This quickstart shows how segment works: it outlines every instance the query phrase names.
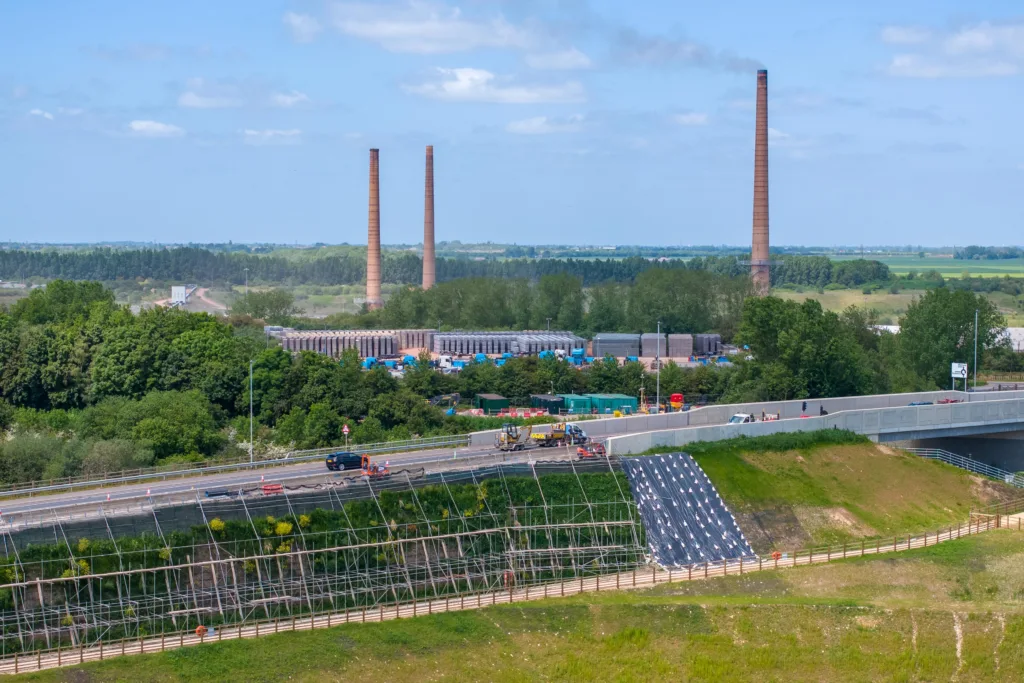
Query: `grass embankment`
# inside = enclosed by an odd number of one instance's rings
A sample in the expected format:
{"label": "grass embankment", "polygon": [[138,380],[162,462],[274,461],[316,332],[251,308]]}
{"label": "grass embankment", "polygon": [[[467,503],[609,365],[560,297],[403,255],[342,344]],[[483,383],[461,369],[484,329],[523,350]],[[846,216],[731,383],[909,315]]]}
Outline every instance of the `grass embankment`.
{"label": "grass embankment", "polygon": [[1019,490],[976,476],[956,468],[873,443],[862,437],[842,431],[794,433],[755,439],[736,439],[720,442],[691,444],[685,448],[707,473],[758,553],[776,549],[784,551],[812,546],[838,544],[863,538],[884,537],[928,531],[965,521],[971,509],[1021,497]]}
{"label": "grass embankment", "polygon": [[915,681],[919,680],[1016,681],[1024,679],[1024,533],[1000,531],[898,555],[663,586],[652,590],[611,592],[370,625],[351,625],[327,630],[191,648],[165,654],[119,659],[60,672],[47,672],[26,677],[34,681],[194,681],[222,680],[277,681],[378,680],[401,681],[668,680]]}

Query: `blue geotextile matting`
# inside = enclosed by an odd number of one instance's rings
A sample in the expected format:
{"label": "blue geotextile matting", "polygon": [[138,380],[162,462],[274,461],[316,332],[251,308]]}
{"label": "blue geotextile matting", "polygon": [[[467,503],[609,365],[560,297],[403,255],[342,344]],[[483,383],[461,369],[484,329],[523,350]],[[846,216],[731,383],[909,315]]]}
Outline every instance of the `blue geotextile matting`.
{"label": "blue geotextile matting", "polygon": [[756,556],[735,520],[705,473],[687,453],[677,453],[647,457],[625,458],[620,462],[627,476],[645,528],[647,541],[654,561],[663,567],[680,566]]}

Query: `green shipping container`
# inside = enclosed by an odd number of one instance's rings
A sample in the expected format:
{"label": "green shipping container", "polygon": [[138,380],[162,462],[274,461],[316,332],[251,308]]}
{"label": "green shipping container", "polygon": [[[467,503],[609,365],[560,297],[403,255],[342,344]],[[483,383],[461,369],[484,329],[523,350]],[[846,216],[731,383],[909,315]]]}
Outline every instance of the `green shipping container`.
{"label": "green shipping container", "polygon": [[502,396],[494,394],[480,394],[475,397],[474,404],[476,408],[483,409],[488,414],[499,412],[510,407],[510,401]]}
{"label": "green shipping container", "polygon": [[588,394],[587,397],[591,399],[593,407],[597,409],[598,414],[609,414],[619,411],[624,414],[636,414],[638,406],[638,399],[634,397],[621,394]]}
{"label": "green shipping container", "polygon": [[564,400],[564,409],[572,414],[590,414],[592,409],[592,403],[590,398],[586,396],[571,394],[561,394],[557,396]]}
{"label": "green shipping container", "polygon": [[536,408],[542,408],[546,410],[552,415],[559,415],[561,411],[565,406],[564,400],[557,396],[551,395],[531,395],[530,400],[531,407]]}

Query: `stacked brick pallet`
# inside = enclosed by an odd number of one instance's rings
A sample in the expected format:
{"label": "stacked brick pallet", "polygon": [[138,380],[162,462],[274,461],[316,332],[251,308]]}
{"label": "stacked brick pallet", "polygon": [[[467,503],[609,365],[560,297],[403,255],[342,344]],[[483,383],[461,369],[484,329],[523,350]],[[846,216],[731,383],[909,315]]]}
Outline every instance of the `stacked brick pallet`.
{"label": "stacked brick pallet", "polygon": [[494,355],[507,353],[535,355],[543,351],[561,350],[569,353],[575,348],[584,348],[585,340],[569,332],[538,331],[536,332],[468,332],[434,333],[433,338],[433,351],[438,354],[455,355],[469,355],[481,353]]}
{"label": "stacked brick pallet", "polygon": [[300,331],[288,328],[268,327],[266,333],[279,339],[284,350],[292,352],[311,351],[337,358],[347,349],[356,349],[361,357],[382,357],[397,356],[405,349],[418,349],[429,348],[433,341],[434,330],[334,330]]}

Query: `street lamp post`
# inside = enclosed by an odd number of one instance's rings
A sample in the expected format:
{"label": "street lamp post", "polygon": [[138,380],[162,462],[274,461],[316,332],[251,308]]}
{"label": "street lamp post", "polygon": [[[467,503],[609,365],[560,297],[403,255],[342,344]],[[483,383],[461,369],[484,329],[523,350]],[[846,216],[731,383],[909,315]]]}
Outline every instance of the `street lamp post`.
{"label": "street lamp post", "polygon": [[658,335],[657,344],[656,361],[657,365],[656,374],[656,405],[658,414],[660,414],[660,352],[660,321],[658,321],[657,328]]}
{"label": "street lamp post", "polygon": [[977,376],[978,354],[978,323],[979,311],[977,308],[975,312],[974,347],[974,389],[977,390]]}
{"label": "street lamp post", "polygon": [[249,388],[249,405],[250,429],[249,448],[250,464],[252,464],[254,460],[253,449],[253,361],[250,359]]}

